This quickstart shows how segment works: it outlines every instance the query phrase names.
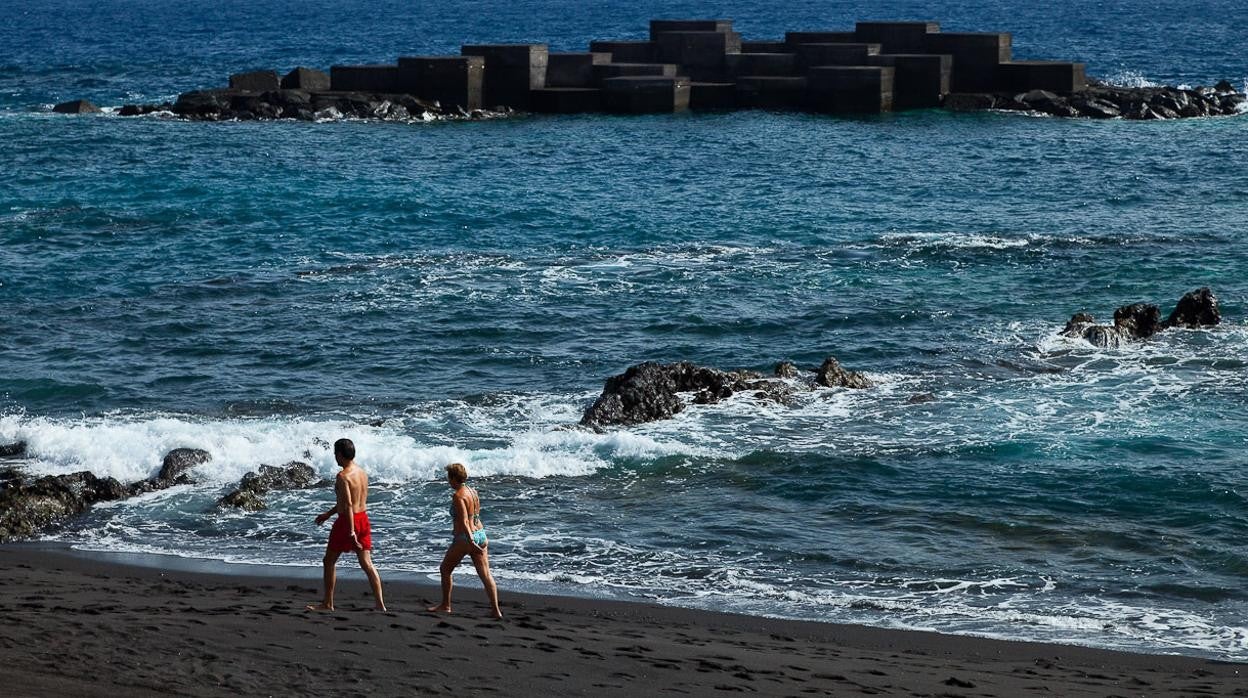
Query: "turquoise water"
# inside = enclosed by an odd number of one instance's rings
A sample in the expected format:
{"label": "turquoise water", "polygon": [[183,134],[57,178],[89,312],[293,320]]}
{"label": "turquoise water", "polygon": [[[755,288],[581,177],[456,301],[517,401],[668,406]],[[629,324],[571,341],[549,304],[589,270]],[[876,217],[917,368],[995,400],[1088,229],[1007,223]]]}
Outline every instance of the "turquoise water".
{"label": "turquoise water", "polygon": [[[275,495],[265,513],[218,512],[213,501],[257,464],[307,458],[327,477],[335,469],[323,442],[350,435],[375,480],[371,507],[382,568],[432,574],[449,534],[441,466],[464,460],[481,491],[502,586],[637,599],[747,612],[1248,660],[1244,409],[1248,400],[1248,183],[1243,118],[1136,123],[919,112],[856,120],[761,112],[643,117],[522,118],[478,123],[186,123],[156,118],[49,115],[44,104],[85,95],[105,106],[167,97],[250,67],[380,60],[475,40],[540,37],[558,49],[643,32],[648,16],[728,15],[752,38],[800,28],[840,27],[881,13],[862,4],[808,3],[776,15],[739,5],[579,10],[554,2],[412,8],[404,4],[315,4],[295,18],[285,3],[135,3],[35,2],[0,34],[0,234],[0,306],[7,340],[0,352],[0,441],[27,439],[34,470],[148,477],[171,447],[205,447],[215,455],[198,484],[104,507],[55,537],[86,548],[282,564],[316,564],[325,534],[310,521],[330,497],[326,489]],[[901,2],[892,17],[941,19],[949,30],[1012,29],[1019,56],[1087,59],[1092,72],[1124,81],[1243,82],[1243,8],[1229,3],[972,8]],[[673,420],[599,435],[570,428],[610,375],[647,358],[766,370],[781,358],[812,366],[831,353],[879,383],[869,391],[811,393],[789,408],[737,397],[715,406],[693,406]],[[1205,284],[1217,291],[1227,321],[1216,330],[1172,332],[1130,349],[1103,350],[1056,335],[1068,316],[1082,309],[1107,319],[1118,304],[1149,300],[1168,310],[1182,293]]]}

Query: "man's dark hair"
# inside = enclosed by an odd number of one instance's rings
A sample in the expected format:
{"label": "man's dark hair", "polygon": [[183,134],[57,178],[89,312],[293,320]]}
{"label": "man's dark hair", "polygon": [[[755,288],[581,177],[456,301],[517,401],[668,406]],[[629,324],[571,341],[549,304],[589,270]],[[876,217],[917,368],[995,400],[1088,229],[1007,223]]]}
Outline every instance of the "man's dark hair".
{"label": "man's dark hair", "polygon": [[354,444],[350,439],[344,438],[340,438],[334,444],[334,451],[335,455],[339,456],[349,461],[354,459],[356,451]]}

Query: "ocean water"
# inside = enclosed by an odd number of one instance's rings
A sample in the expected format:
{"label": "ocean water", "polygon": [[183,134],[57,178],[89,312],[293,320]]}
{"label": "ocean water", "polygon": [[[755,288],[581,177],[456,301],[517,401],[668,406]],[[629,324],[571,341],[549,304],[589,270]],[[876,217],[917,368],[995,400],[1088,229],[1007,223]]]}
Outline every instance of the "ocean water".
{"label": "ocean water", "polygon": [[[317,565],[325,534],[311,520],[332,498],[327,488],[272,494],[266,512],[219,511],[212,503],[256,465],[307,459],[327,478],[335,470],[326,442],[349,435],[374,480],[370,503],[381,570],[433,576],[450,531],[442,466],[461,459],[482,493],[495,568],[502,588],[633,599],[740,612],[1248,660],[1248,429],[1248,120],[1237,118],[1138,123],[920,111],[858,120],[763,112],[635,117],[527,117],[476,123],[188,123],[153,117],[53,116],[49,104],[83,96],[106,106],[166,99],[249,68],[387,61],[400,54],[454,50],[463,41],[545,40],[556,50],[582,49],[590,39],[643,36],[649,17],[731,16],[749,39],[779,36],[787,29],[847,28],[857,19],[937,19],[949,30],[1012,30],[1018,57],[1086,60],[1090,73],[1125,83],[1244,83],[1248,7],[1236,2],[876,3],[582,3],[530,0],[474,3],[30,0],[5,10],[0,43],[0,441],[27,440],[34,472],[90,471],[129,481],[154,475],[166,450],[186,445],[213,452],[195,484],[103,506],[51,537],[85,549],[150,552],[228,562]],[[571,428],[609,376],[645,359],[766,370],[783,358],[813,367],[830,354],[879,383],[868,391],[814,391],[787,408],[742,395],[715,406],[692,406],[673,420],[599,434]],[[1107,320],[1117,305],[1148,300],[1168,311],[1181,293],[1208,284],[1220,296],[1226,321],[1214,330],[1174,331],[1127,349],[1099,349],[1057,335],[1069,315],[1083,309]]]}

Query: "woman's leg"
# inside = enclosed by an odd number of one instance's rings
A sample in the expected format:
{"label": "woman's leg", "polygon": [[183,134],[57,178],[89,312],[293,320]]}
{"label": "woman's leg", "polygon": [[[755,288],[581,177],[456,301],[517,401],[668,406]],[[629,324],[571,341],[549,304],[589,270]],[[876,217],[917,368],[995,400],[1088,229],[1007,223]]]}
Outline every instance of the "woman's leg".
{"label": "woman's leg", "polygon": [[493,614],[496,619],[502,619],[502,614],[498,600],[497,588],[489,567],[488,552],[488,542],[487,547],[479,553],[473,551],[471,555],[474,566],[481,580],[489,600],[492,605]]}
{"label": "woman's leg", "polygon": [[440,568],[441,580],[442,600],[439,605],[427,608],[430,612],[451,612],[452,573],[467,552],[468,548],[466,544],[456,542],[448,549]]}

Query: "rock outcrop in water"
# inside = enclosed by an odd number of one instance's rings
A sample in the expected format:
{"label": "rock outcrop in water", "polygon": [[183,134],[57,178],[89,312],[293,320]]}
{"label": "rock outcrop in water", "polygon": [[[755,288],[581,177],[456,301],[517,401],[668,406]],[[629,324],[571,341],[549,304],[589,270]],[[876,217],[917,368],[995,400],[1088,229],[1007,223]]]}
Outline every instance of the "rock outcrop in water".
{"label": "rock outcrop in water", "polygon": [[1041,113],[1052,116],[1100,119],[1154,120],[1235,115],[1240,113],[1248,99],[1244,94],[1236,92],[1224,81],[1217,87],[1199,87],[1188,89],[1164,86],[1146,87],[1121,87],[1091,81],[1084,90],[1067,94],[1060,94],[1045,90],[1033,90],[1023,93],[950,94],[945,101],[945,108],[952,111],[1002,110]]}
{"label": "rock outcrop in water", "polygon": [[814,390],[816,386],[853,388],[858,389],[871,387],[871,383],[863,374],[844,370],[833,357],[828,357],[806,382],[797,387],[783,379],[801,378],[803,373],[788,361],[776,365],[774,378],[768,378],[759,373],[750,371],[724,371],[684,362],[665,364],[647,362],[630,367],[624,373],[607,379],[602,394],[583,414],[580,425],[596,429],[614,426],[629,426],[670,418],[683,410],[686,405],[679,393],[692,393],[692,404],[714,404],[737,393],[753,391],[755,398],[787,403],[797,390]]}
{"label": "rock outcrop in water", "polygon": [[14,458],[24,456],[27,446],[25,442],[15,442],[8,444],[0,444],[0,458]]}
{"label": "rock outcrop in water", "polygon": [[[176,449],[165,456],[160,472],[153,478],[126,485],[111,477],[100,478],[86,471],[64,475],[30,478],[17,468],[9,468],[0,472],[0,542],[32,537],[49,527],[62,523],[82,513],[97,502],[116,500],[191,482],[188,470],[211,459],[206,451],[191,449]],[[14,449],[13,455],[22,455],[26,445],[19,443],[20,449]]]}
{"label": "rock outcrop in water", "polygon": [[1113,325],[1097,324],[1094,317],[1087,313],[1076,313],[1067,323],[1061,334],[1070,337],[1082,338],[1097,347],[1116,348],[1130,342],[1148,339],[1166,328],[1177,327],[1198,328],[1220,324],[1221,316],[1216,297],[1208,287],[1186,293],[1179,301],[1167,320],[1162,322],[1159,306],[1143,303],[1137,303],[1120,307],[1115,311]]}
{"label": "rock outcrop in water", "polygon": [[264,510],[267,506],[263,496],[272,490],[302,489],[316,484],[320,480],[311,465],[301,462],[293,461],[282,466],[261,465],[257,471],[250,472],[242,478],[237,489],[224,496],[217,504],[252,511]]}

